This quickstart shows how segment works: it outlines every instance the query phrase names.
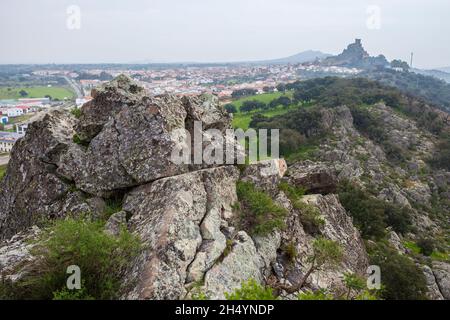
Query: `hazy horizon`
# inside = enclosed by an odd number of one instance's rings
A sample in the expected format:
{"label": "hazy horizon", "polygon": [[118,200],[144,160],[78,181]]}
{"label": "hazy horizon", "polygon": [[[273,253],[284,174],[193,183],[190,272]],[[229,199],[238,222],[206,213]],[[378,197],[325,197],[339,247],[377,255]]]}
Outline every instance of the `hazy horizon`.
{"label": "hazy horizon", "polygon": [[389,60],[398,59],[409,61],[410,53],[414,52],[414,66],[421,68],[450,67],[450,43],[447,36],[450,31],[450,20],[446,17],[450,11],[450,2],[443,0],[428,1],[410,0],[389,1],[343,0],[338,4],[334,1],[262,0],[231,0],[226,2],[210,0],[165,0],[94,1],[84,0],[62,0],[57,2],[50,0],[3,0],[1,4],[0,23],[0,34],[3,42],[0,57],[0,64],[93,63],[167,63],[184,62],[215,63],[264,60],[282,58],[309,50],[316,50],[336,55],[357,37],[363,39],[363,45],[371,55],[384,54]]}

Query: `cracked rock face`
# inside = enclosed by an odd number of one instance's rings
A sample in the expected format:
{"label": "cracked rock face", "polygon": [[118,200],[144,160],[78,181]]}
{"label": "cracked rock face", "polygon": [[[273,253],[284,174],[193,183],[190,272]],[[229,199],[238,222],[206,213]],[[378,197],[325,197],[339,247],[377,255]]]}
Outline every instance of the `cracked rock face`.
{"label": "cracked rock face", "polygon": [[72,143],[71,138],[74,133],[75,120],[67,113],[56,111],[45,115],[41,120],[33,123],[29,126],[28,134],[17,142],[12,151],[11,158],[5,178],[0,183],[1,192],[0,197],[0,239],[7,239],[19,231],[24,230],[39,221],[63,216],[68,213],[84,213],[91,212],[92,208],[85,202],[81,193],[73,189],[70,182],[59,177],[56,171],[61,157]]}
{"label": "cracked rock face", "polygon": [[436,280],[436,283],[442,296],[447,300],[450,300],[450,265],[449,263],[441,262],[433,262],[432,268],[434,276]]}
{"label": "cracked rock face", "polygon": [[131,228],[143,241],[145,249],[141,255],[134,264],[127,280],[137,284],[125,297],[135,299],[181,299],[188,293],[185,285],[200,280],[206,271],[211,268],[224,251],[226,244],[226,239],[220,228],[227,228],[227,222],[226,217],[231,217],[231,207],[237,200],[235,186],[238,176],[238,170],[231,166],[203,170],[163,179],[150,184],[139,187],[129,193],[125,201],[124,210],[134,215],[129,223]]}
{"label": "cracked rock face", "polygon": [[[228,114],[220,106],[216,97],[205,95],[193,98],[180,98],[169,95],[155,97],[147,96],[144,89],[125,76],[120,76],[114,80],[95,90],[94,99],[82,107],[79,120],[66,111],[51,111],[30,126],[28,135],[18,141],[11,155],[11,160],[5,179],[0,182],[0,239],[6,239],[42,220],[63,217],[68,214],[95,213],[98,207],[90,199],[100,197],[107,198],[119,192],[166,177],[175,176],[204,167],[192,167],[187,163],[175,164],[172,160],[172,153],[179,148],[179,141],[174,140],[172,133],[177,129],[190,133],[193,121],[200,121],[205,129],[216,129],[223,132],[230,127],[231,120]],[[236,141],[232,140],[230,145],[237,146]],[[185,140],[183,145],[189,145],[190,141]],[[213,163],[207,167],[218,166]]]}

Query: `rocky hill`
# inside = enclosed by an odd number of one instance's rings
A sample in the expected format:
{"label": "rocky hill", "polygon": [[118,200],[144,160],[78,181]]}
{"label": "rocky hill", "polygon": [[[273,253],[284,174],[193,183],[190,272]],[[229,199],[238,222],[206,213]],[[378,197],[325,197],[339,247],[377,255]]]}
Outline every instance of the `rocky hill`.
{"label": "rocky hill", "polygon": [[[127,77],[121,76],[94,91],[93,100],[83,106],[80,112],[51,111],[30,126],[25,137],[14,146],[6,174],[0,185],[0,252],[0,298],[33,298],[186,299],[221,299],[233,293],[242,296],[245,285],[283,299],[296,299],[298,294],[343,298],[373,298],[379,294],[364,289],[367,269],[380,249],[377,241],[364,236],[369,232],[344,204],[350,203],[342,190],[342,181],[354,181],[362,188],[373,188],[381,199],[410,208],[417,232],[440,235],[444,229],[443,219],[432,216],[427,207],[432,205],[435,191],[444,199],[450,176],[445,170],[421,176],[425,154],[432,152],[437,138],[418,127],[415,123],[380,103],[373,111],[386,125],[390,141],[413,150],[407,167],[388,164],[386,151],[361,132],[350,109],[344,106],[333,109],[320,109],[320,123],[330,134],[322,139],[315,159],[298,159],[287,164],[284,159],[271,159],[248,165],[175,165],[169,158],[176,145],[170,133],[182,128],[192,133],[194,121],[201,121],[203,129],[215,129],[224,135],[232,120],[214,96],[178,97],[168,95],[153,97]],[[425,287],[414,287],[414,297],[450,298],[449,265],[443,261],[408,258],[404,240],[408,236],[390,230],[388,245],[393,260],[414,271],[420,270],[419,282],[423,280]],[[81,265],[83,295],[74,295],[65,289],[68,265]],[[93,264],[102,271],[92,278],[84,268]],[[105,267],[105,260],[117,261],[118,265]],[[205,139],[203,149],[210,147],[211,140]],[[237,141],[228,141],[238,151]],[[102,288],[117,288],[107,294]],[[448,211],[442,211],[443,218],[448,220]]]}
{"label": "rocky hill", "polygon": [[327,57],[323,61],[319,62],[321,65],[328,66],[340,66],[354,68],[370,69],[389,66],[389,63],[386,58],[382,55],[375,57],[371,57],[363,47],[360,39],[356,39],[354,43],[348,45],[347,49],[344,49],[342,53],[336,56]]}

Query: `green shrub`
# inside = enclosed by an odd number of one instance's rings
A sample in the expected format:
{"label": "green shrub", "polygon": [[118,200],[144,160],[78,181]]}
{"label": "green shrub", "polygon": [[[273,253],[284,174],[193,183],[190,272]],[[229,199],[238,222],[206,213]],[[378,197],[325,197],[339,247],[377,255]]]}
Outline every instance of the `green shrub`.
{"label": "green shrub", "polygon": [[400,206],[388,203],[384,203],[385,209],[384,208],[385,221],[387,225],[392,226],[394,230],[398,233],[403,234],[403,235],[411,231],[412,231],[412,225],[411,210],[407,207],[400,207]]}
{"label": "green shrub", "polygon": [[300,199],[305,193],[305,189],[300,187],[294,186],[285,181],[281,181],[278,186],[279,190],[283,191],[288,197],[291,201],[294,200],[296,201]]}
{"label": "green shrub", "polygon": [[431,256],[432,255],[435,248],[435,243],[433,239],[429,238],[421,238],[417,241],[417,245],[420,249],[420,251],[423,255],[427,256]]}
{"label": "green shrub", "polygon": [[81,109],[76,107],[72,108],[70,112],[71,112],[71,114],[75,116],[78,120],[81,116]]}
{"label": "green shrub", "polygon": [[315,207],[302,201],[301,198],[305,193],[305,189],[300,187],[290,185],[289,183],[283,181],[278,185],[279,189],[283,191],[287,196],[291,202],[293,206],[299,213],[299,217],[305,231],[309,234],[313,235],[317,235],[321,233],[321,228],[325,224],[325,220],[321,216],[320,211]]}
{"label": "green shrub", "polygon": [[349,299],[350,295],[352,291],[359,292],[365,288],[366,286],[366,280],[362,277],[356,274],[352,273],[345,273],[344,276],[344,282],[347,288],[347,292],[346,299]]}
{"label": "green shrub", "polygon": [[115,213],[122,211],[122,205],[123,199],[120,197],[111,197],[113,198],[106,199],[105,202],[106,206],[103,214],[105,221]]}
{"label": "green shrub", "polygon": [[78,134],[74,134],[73,138],[73,142],[82,146],[87,147],[89,144],[89,142],[81,139],[79,135]]}
{"label": "green shrub", "polygon": [[298,294],[298,300],[334,300],[334,296],[333,295],[328,293],[324,290],[320,290],[314,291],[308,290],[308,291]]}
{"label": "green shrub", "polygon": [[315,207],[309,204],[301,202],[302,201],[298,201],[293,204],[295,209],[297,209],[300,213],[300,220],[302,224],[305,231],[309,234],[315,236],[321,234],[321,228],[325,225],[325,220],[321,216],[320,211]]}
{"label": "green shrub", "polygon": [[342,262],[343,256],[343,251],[341,246],[336,241],[330,240],[322,237],[318,237],[313,243],[314,254],[310,259],[315,265],[317,269],[328,266],[332,267],[337,265]]}
{"label": "green shrub", "polygon": [[368,246],[368,251],[371,265],[378,265],[381,269],[381,280],[384,287],[381,294],[381,297],[388,300],[417,300],[426,299],[427,287],[425,277],[423,273],[415,264],[411,259],[406,256],[400,254],[394,249],[383,243],[379,243]]}
{"label": "green shrub", "polygon": [[391,225],[397,233],[404,234],[412,230],[412,222],[410,210],[406,207],[400,207],[397,205],[385,202],[372,196],[368,192],[363,190],[347,181],[339,184],[338,193],[340,201],[348,213],[353,217],[354,223],[361,232],[364,239],[380,239],[384,237],[386,227]]}
{"label": "green shrub", "polygon": [[295,244],[294,242],[290,242],[288,243],[283,245],[282,248],[281,248],[284,253],[289,261],[289,262],[293,263],[298,255],[297,249]]}
{"label": "green shrub", "polygon": [[338,192],[340,201],[348,213],[353,217],[353,221],[355,225],[361,232],[363,238],[368,238],[381,239],[385,234],[386,225],[384,219],[384,202],[372,197],[367,193],[348,182],[345,182],[339,185]]}
{"label": "green shrub", "polygon": [[86,294],[84,286],[82,284],[82,288],[78,290],[69,290],[65,288],[59,291],[55,291],[53,294],[53,300],[94,300],[94,298]]}
{"label": "green shrub", "polygon": [[253,234],[260,235],[265,235],[276,229],[281,229],[285,227],[284,219],[288,212],[283,208],[275,204],[273,200],[269,195],[262,191],[257,189],[253,183],[240,181],[237,184],[237,192],[238,198],[241,204],[241,217],[243,228]]}
{"label": "green shrub", "polygon": [[277,299],[272,292],[272,288],[263,286],[259,284],[253,279],[249,279],[247,282],[243,282],[241,288],[235,290],[231,293],[225,293],[226,300],[277,300]]}
{"label": "green shrub", "polygon": [[[139,240],[124,229],[117,238],[104,232],[104,224],[100,222],[93,222],[85,220],[66,219],[57,221],[54,225],[44,230],[31,252],[34,256],[38,258],[34,265],[34,270],[16,285],[23,289],[24,298],[37,299],[89,298],[102,299],[110,299],[117,298],[119,294],[121,275],[133,257],[138,254],[140,246]],[[82,292],[69,292],[65,290],[67,277],[66,270],[69,265],[76,265],[80,268],[83,287]]]}

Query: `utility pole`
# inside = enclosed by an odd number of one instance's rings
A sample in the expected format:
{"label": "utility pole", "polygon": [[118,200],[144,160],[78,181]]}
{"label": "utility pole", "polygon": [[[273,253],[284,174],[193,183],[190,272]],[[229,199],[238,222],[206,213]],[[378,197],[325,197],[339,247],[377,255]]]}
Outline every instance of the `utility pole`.
{"label": "utility pole", "polygon": [[413,57],[414,53],[412,52],[411,52],[410,67],[411,69],[413,66]]}

